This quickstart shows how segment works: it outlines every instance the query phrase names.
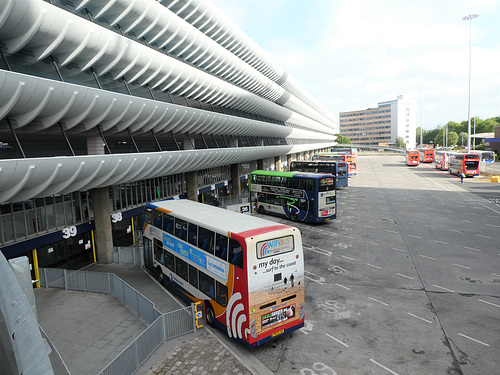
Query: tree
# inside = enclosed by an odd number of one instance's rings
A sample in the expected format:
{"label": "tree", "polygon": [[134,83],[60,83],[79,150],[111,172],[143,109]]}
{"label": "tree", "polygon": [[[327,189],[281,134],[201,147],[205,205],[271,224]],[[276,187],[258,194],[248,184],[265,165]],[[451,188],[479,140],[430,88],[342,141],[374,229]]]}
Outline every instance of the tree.
{"label": "tree", "polygon": [[401,137],[397,137],[395,140],[395,146],[398,148],[405,148],[405,143],[403,138]]}
{"label": "tree", "polygon": [[467,146],[468,137],[468,133],[464,132],[460,132],[462,133],[458,134],[458,143],[463,146]]}
{"label": "tree", "polygon": [[349,138],[345,136],[343,136],[339,134],[335,134],[337,137],[335,141],[336,142],[342,144],[351,144],[351,142]]}
{"label": "tree", "polygon": [[450,147],[456,145],[459,139],[459,138],[458,134],[454,131],[450,131],[448,130],[446,139],[444,139],[448,142],[443,142],[444,137],[443,136],[443,128],[439,131],[434,139],[434,143],[437,144],[442,145],[443,147],[447,146]]}

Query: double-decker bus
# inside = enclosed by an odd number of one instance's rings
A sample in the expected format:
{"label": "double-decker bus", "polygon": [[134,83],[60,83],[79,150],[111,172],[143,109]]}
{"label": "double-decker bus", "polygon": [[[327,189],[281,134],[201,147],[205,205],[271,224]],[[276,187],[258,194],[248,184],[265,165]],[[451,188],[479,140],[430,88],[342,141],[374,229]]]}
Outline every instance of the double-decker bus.
{"label": "double-decker bus", "polygon": [[471,176],[476,176],[480,174],[480,155],[476,153],[459,153],[451,152],[448,154],[449,158],[449,173],[459,176],[462,172],[466,177]]}
{"label": "double-decker bus", "polygon": [[424,148],[426,149],[421,149],[419,150],[420,154],[420,162],[425,163],[430,163],[434,161],[435,159],[435,150],[432,148]]}
{"label": "double-decker bus", "polygon": [[341,147],[337,148],[331,148],[330,151],[334,153],[339,152],[345,153],[349,153],[353,158],[356,158],[357,156],[357,148],[351,147]]}
{"label": "double-decker bus", "polygon": [[293,221],[316,222],[322,222],[336,218],[336,193],[334,177],[331,175],[300,172],[286,172],[258,170],[251,172],[249,188],[251,201],[257,211],[262,214],[268,214],[287,217]]}
{"label": "double-decker bus", "polygon": [[405,154],[405,161],[406,165],[411,166],[418,166],[420,163],[420,155],[418,150],[407,150]]}
{"label": "double-decker bus", "polygon": [[258,346],[277,337],[303,327],[305,316],[304,258],[300,231],[294,227],[188,200],[167,200],[147,204],[145,208],[143,233],[145,266],[155,271],[160,281],[187,301],[203,301],[207,323],[226,331],[227,335],[251,347]]}
{"label": "double-decker bus", "polygon": [[348,187],[348,171],[347,163],[343,162],[333,161],[292,161],[290,165],[290,171],[298,172],[321,173],[327,173],[332,174],[335,178],[335,188]]}
{"label": "double-decker bus", "polygon": [[[353,175],[353,171],[355,167],[353,165],[353,159],[352,155],[345,153],[335,152],[331,152],[333,153],[326,153],[314,154],[312,158],[313,161],[319,160],[324,161],[342,161],[347,163],[348,169],[348,176],[352,176]],[[357,170],[356,168],[356,172],[357,174]]]}
{"label": "double-decker bus", "polygon": [[436,151],[435,156],[435,168],[438,169],[443,170],[447,170],[449,169],[448,156],[448,152],[446,151]]}

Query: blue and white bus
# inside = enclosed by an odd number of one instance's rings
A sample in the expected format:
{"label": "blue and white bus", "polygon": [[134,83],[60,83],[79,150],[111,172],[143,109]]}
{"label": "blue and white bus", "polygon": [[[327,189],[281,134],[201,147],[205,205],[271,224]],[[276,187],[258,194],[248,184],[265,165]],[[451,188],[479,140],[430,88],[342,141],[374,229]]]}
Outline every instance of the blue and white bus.
{"label": "blue and white bus", "polygon": [[290,218],[292,221],[315,222],[323,222],[336,218],[336,193],[334,177],[330,175],[301,172],[283,172],[258,170],[251,172],[250,186],[251,200],[258,212],[262,214],[268,214]]}
{"label": "blue and white bus", "polygon": [[335,186],[338,190],[338,188],[348,187],[348,167],[346,162],[338,161],[292,161],[290,167],[290,171],[298,172],[321,173],[327,173],[332,174],[335,178]]}

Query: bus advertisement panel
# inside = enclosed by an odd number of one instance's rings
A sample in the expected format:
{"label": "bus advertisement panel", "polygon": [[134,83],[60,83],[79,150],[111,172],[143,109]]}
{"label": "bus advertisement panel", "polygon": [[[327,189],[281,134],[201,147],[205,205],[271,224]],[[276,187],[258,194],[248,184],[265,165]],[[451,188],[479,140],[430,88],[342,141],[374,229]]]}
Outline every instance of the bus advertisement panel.
{"label": "bus advertisement panel", "polygon": [[437,151],[435,154],[435,168],[438,169],[443,170],[447,170],[449,169],[448,156],[448,152],[444,151]]}
{"label": "bus advertisement panel", "polygon": [[250,347],[259,346],[277,337],[303,327],[305,319],[304,259],[300,231],[294,227],[187,200],[166,200],[147,204],[144,213],[143,239],[144,243],[144,262],[146,267],[154,272],[162,283],[188,302],[202,301],[204,305],[206,322],[226,332],[228,336]]}
{"label": "bus advertisement panel", "polygon": [[420,163],[420,154],[418,150],[407,150],[405,154],[405,161],[406,165],[411,166],[418,166]]}
{"label": "bus advertisement panel", "polygon": [[348,176],[347,165],[345,162],[333,161],[292,161],[290,165],[290,171],[298,172],[321,173],[327,173],[332,174],[335,178],[335,187],[337,188],[348,187]]}
{"label": "bus advertisement panel", "polygon": [[476,176],[480,174],[480,155],[476,153],[449,153],[449,173],[459,176],[462,172],[466,177],[471,176]]}
{"label": "bus advertisement panel", "polygon": [[336,193],[334,177],[330,175],[300,172],[285,172],[257,170],[250,173],[250,198],[257,211],[262,214],[268,214],[290,218],[292,221],[319,222],[335,219],[337,211],[336,204]]}

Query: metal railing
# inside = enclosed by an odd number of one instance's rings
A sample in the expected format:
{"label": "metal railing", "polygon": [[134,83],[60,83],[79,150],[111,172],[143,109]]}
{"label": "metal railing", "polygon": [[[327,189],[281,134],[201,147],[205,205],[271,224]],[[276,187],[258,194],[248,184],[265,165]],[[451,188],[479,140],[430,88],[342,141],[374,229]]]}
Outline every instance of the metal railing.
{"label": "metal railing", "polygon": [[141,318],[148,322],[149,326],[104,368],[98,375],[132,375],[144,362],[164,341],[196,331],[196,321],[194,305],[163,314],[155,308],[154,303],[148,299],[135,289],[115,275],[110,273],[83,271],[76,271],[61,269],[40,268],[40,282],[42,287],[52,287],[89,292],[94,292],[110,294],[114,296],[136,313]]}

